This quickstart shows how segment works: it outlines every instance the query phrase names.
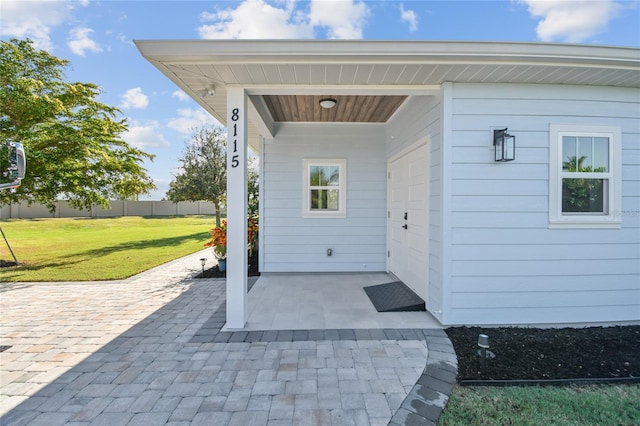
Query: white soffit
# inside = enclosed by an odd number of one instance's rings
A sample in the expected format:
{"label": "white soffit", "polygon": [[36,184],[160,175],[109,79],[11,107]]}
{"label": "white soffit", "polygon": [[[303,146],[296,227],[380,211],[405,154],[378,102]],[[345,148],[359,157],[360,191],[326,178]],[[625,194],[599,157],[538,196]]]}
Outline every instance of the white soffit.
{"label": "white soffit", "polygon": [[[368,41],[316,40],[168,40],[164,41],[135,41],[142,55],[224,124],[226,117],[226,86],[243,86],[252,94],[334,93],[339,90],[344,93],[381,93],[415,95],[431,93],[444,82],[596,85],[640,88],[640,49],[634,48],[563,44],[488,42]],[[213,84],[217,88],[214,96],[203,96],[203,91]]]}

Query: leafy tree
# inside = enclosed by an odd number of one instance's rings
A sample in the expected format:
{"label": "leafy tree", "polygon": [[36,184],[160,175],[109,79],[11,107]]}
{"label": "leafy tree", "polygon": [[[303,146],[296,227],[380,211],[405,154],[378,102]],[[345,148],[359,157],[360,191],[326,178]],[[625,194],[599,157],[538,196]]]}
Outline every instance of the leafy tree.
{"label": "leafy tree", "polygon": [[[216,211],[216,226],[221,227],[220,209],[226,201],[226,131],[221,128],[200,127],[194,130],[190,140],[186,142],[184,153],[180,160],[181,168],[170,183],[167,198],[172,202],[187,201],[209,201],[214,204]],[[250,160],[248,166],[248,216],[255,218],[258,214],[258,202],[259,194],[258,181],[259,177],[257,160]]]}
{"label": "leafy tree", "polygon": [[95,83],[65,82],[64,68],[69,65],[69,61],[58,58],[43,50],[35,49],[31,40],[0,41],[0,143],[10,140],[23,143],[27,159],[27,173],[16,193],[0,192],[0,204],[14,203],[23,200],[40,202],[55,210],[55,201],[60,197],[67,198],[72,206],[87,209],[94,205],[109,206],[109,199],[124,199],[146,193],[156,187],[141,163],[154,157],[128,145],[120,136],[127,128],[126,119],[118,119],[119,109],[96,101],[101,89]]}
{"label": "leafy tree", "polygon": [[172,202],[187,201],[209,201],[214,204],[216,211],[216,226],[221,226],[220,207],[226,200],[226,136],[221,128],[200,127],[194,130],[190,141],[186,141],[184,153],[180,161],[181,167],[179,172],[170,183],[167,198]]}
{"label": "leafy tree", "polygon": [[249,160],[248,167],[248,216],[251,218],[257,218],[259,214],[259,167],[257,159]]}

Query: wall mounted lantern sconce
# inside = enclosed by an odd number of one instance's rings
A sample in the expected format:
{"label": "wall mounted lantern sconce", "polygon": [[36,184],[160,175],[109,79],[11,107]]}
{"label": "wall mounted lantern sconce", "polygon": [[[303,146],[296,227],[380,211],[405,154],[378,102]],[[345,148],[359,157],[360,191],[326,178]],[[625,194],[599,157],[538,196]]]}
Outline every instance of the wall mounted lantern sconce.
{"label": "wall mounted lantern sconce", "polygon": [[319,101],[320,106],[325,109],[330,109],[336,106],[337,102],[335,99],[331,98],[324,98]]}
{"label": "wall mounted lantern sconce", "polygon": [[503,129],[497,129],[493,131],[493,142],[495,150],[495,162],[504,162],[513,161],[515,158],[515,137],[507,133],[507,128]]}

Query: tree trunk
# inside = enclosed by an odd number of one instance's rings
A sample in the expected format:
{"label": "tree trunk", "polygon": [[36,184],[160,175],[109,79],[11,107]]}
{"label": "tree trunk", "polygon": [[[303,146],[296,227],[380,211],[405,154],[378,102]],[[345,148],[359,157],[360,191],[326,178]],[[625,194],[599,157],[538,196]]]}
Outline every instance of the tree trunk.
{"label": "tree trunk", "polygon": [[221,221],[220,204],[218,203],[214,203],[215,211],[216,222],[216,226],[219,227],[221,226]]}

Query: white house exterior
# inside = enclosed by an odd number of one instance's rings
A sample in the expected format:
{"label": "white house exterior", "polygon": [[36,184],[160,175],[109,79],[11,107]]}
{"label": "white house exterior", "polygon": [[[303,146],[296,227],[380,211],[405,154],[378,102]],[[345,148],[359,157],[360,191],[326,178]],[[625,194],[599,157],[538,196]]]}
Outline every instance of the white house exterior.
{"label": "white house exterior", "polygon": [[[503,43],[343,41],[141,41],[136,43],[144,56],[229,129],[229,253],[241,258],[245,252],[246,143],[259,153],[261,172],[260,252],[261,272],[391,271],[426,300],[427,309],[444,325],[552,324],[640,321],[640,49],[575,45]],[[246,321],[246,279],[242,262],[228,262],[228,326],[241,329]],[[506,128],[515,138],[515,161],[494,162],[493,130]],[[576,184],[591,184],[591,202],[586,207],[567,196],[584,189]],[[316,104],[325,97],[337,101],[333,117]],[[573,171],[566,163],[573,157],[585,157],[581,168]],[[306,118],[298,111],[311,111]]]}

